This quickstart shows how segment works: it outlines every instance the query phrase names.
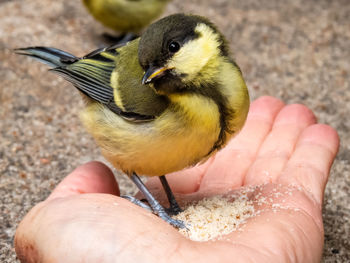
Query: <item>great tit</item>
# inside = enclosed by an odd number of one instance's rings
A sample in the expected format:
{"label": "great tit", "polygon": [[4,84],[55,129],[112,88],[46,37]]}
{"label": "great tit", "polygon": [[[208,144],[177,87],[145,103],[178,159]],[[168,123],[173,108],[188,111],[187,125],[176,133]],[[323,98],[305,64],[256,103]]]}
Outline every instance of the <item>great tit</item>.
{"label": "great tit", "polygon": [[[98,49],[81,58],[57,49],[45,47],[33,47],[17,49],[17,53],[32,56],[52,66],[50,70],[61,75],[70,82],[81,92],[86,104],[81,113],[81,120],[101,148],[103,156],[114,166],[128,174],[146,198],[153,212],[176,227],[185,227],[184,223],[171,218],[166,211],[152,196],[137,175],[160,176],[162,184],[167,193],[172,210],[176,212],[180,211],[164,175],[196,164],[208,158],[224,146],[243,127],[249,108],[249,97],[246,85],[239,67],[230,57],[228,46],[224,37],[212,23],[200,16],[181,14],[176,14],[164,18],[150,25],[141,37],[123,46]],[[140,201],[133,199],[139,205]]]}
{"label": "great tit", "polygon": [[132,39],[154,20],[161,15],[165,7],[169,0],[83,0],[84,4],[93,17],[107,27],[124,34],[120,37],[116,38],[105,34],[105,36],[114,40],[116,39],[121,42],[126,42]]}

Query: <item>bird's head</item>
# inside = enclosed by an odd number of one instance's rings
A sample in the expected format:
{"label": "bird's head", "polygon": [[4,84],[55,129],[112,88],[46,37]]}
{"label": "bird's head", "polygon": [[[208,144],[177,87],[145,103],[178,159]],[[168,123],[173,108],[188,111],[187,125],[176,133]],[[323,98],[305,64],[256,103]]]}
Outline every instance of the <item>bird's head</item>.
{"label": "bird's head", "polygon": [[216,76],[216,64],[219,56],[228,56],[228,50],[224,38],[214,25],[204,18],[199,16],[180,14],[176,14],[164,18],[150,25],[141,37],[138,52],[139,62],[145,72],[142,81],[143,84],[153,83],[155,90],[165,93],[170,93],[183,89],[192,84],[192,86],[204,81],[209,81]]}

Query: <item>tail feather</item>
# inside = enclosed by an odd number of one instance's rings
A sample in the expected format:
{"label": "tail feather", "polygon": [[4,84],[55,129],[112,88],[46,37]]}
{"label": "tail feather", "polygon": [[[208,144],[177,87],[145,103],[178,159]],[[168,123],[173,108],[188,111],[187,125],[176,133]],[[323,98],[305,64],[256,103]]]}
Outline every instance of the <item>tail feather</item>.
{"label": "tail feather", "polygon": [[42,62],[50,66],[55,67],[59,67],[74,63],[75,62],[79,60],[77,57],[71,54],[61,50],[54,48],[52,48],[39,46],[37,47],[33,47],[14,49],[17,54],[25,55],[33,57]]}
{"label": "tail feather", "polygon": [[50,71],[57,73],[73,84],[77,89],[92,99],[103,104],[110,105],[113,100],[113,89],[110,83],[111,74],[116,66],[115,63],[115,58],[118,54],[116,50],[105,51],[106,48],[99,49],[92,52],[82,58],[78,58],[64,51],[54,48],[39,46],[41,47],[30,47],[17,49],[14,51],[18,54],[32,57],[52,67]]}

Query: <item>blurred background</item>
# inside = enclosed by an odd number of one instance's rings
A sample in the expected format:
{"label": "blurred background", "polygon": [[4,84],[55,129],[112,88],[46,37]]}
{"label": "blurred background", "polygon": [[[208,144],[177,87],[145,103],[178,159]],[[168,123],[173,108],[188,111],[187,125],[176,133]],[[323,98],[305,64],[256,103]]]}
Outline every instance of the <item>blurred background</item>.
{"label": "blurred background", "polygon": [[[80,56],[104,45],[103,32],[110,32],[90,16],[80,1],[56,0],[0,0],[0,223],[0,262],[17,262],[13,247],[13,238],[17,224],[34,204],[45,199],[59,181],[77,166],[90,160],[103,160],[91,137],[86,133],[79,120],[78,113],[82,106],[78,92],[67,82],[53,74],[46,72],[48,68],[28,58],[12,53],[13,48],[39,45],[56,47]],[[350,2],[346,0],[290,0],[286,1],[268,0],[194,0],[188,1],[174,0],[167,7],[163,16],[178,12],[190,12],[206,16],[215,23],[228,39],[233,56],[241,68],[249,88],[252,99],[265,95],[275,96],[289,103],[302,103],[311,108],[320,122],[335,127],[341,138],[341,146],[327,186],[323,213],[325,232],[324,262],[350,262],[350,135],[350,18]],[[131,193],[135,189],[124,175],[117,175],[123,193]]]}

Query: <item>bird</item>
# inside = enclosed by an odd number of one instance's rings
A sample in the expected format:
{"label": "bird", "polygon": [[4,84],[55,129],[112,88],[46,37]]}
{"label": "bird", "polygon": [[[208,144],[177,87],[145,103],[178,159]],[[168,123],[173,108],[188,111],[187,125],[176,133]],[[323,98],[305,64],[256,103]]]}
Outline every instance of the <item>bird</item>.
{"label": "bird", "polygon": [[167,4],[170,0],[83,0],[83,3],[91,15],[97,20],[105,26],[109,28],[122,33],[122,36],[114,37],[107,34],[104,34],[107,38],[120,43],[126,42],[136,38],[138,34],[154,20],[162,14]]}
{"label": "bird", "polygon": [[[163,18],[150,25],[140,37],[123,45],[118,45],[98,49],[80,58],[58,49],[40,46],[16,49],[16,53],[33,57],[51,66],[50,71],[57,73],[70,82],[79,90],[85,103],[80,115],[82,122],[87,130],[94,138],[101,149],[101,153],[113,166],[127,174],[147,199],[148,205],[132,197],[124,197],[135,203],[150,210],[175,227],[180,228],[187,227],[183,221],[173,219],[171,215],[181,211],[166,179],[165,175],[203,162],[224,147],[232,137],[239,133],[244,124],[248,113],[250,102],[248,90],[241,71],[236,62],[232,59],[226,39],[213,23],[206,18],[198,15],[178,13]],[[164,208],[152,195],[140,179],[138,175],[151,176],[158,176],[167,195],[170,205],[169,209]]]}

